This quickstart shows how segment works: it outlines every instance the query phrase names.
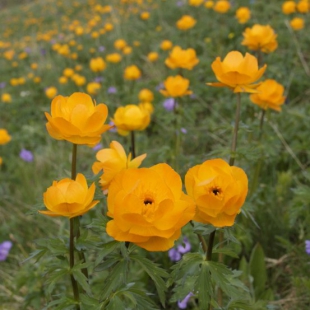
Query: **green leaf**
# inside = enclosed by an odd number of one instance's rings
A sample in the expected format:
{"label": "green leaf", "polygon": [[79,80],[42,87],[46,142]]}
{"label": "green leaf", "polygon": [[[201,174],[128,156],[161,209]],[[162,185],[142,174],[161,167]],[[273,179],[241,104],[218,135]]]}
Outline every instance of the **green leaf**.
{"label": "green leaf", "polygon": [[95,266],[97,266],[103,259],[105,257],[116,250],[120,245],[120,242],[116,241],[112,241],[107,243],[106,243],[101,246],[99,251],[97,255],[96,261],[95,262]]}
{"label": "green leaf", "polygon": [[267,279],[267,275],[265,261],[265,256],[262,248],[260,244],[258,242],[252,251],[249,264],[249,268],[250,274],[253,278],[254,279],[253,284],[255,295],[256,300],[258,300],[263,292],[265,291],[265,287]]}
{"label": "green leaf", "polygon": [[96,310],[100,309],[99,301],[95,298],[89,296],[85,294],[80,294],[81,308],[83,310]]}
{"label": "green leaf", "polygon": [[239,258],[238,254],[234,252],[231,248],[225,247],[221,248],[217,248],[213,249],[212,253],[221,253],[225,255],[225,256],[229,256],[235,258]]}
{"label": "green leaf", "polygon": [[208,306],[214,294],[213,292],[213,288],[210,275],[208,263],[207,261],[206,261],[202,263],[200,273],[197,280],[197,286],[196,288],[198,291],[199,308],[202,309],[208,309]]}
{"label": "green leaf", "polygon": [[44,249],[40,249],[36,250],[30,254],[28,258],[27,257],[24,261],[20,262],[23,264],[32,259],[35,259],[34,262],[35,263],[39,261],[41,257],[42,257],[46,254],[47,250],[46,248]]}
{"label": "green leaf", "polygon": [[210,225],[203,224],[195,222],[192,223],[194,224],[193,229],[194,233],[202,235],[208,235],[217,229],[214,226]]}
{"label": "green leaf", "polygon": [[165,302],[165,296],[166,286],[165,281],[161,278],[165,278],[169,277],[169,274],[164,270],[158,267],[158,264],[156,264],[146,258],[143,257],[136,254],[131,254],[133,255],[130,255],[131,260],[135,261],[136,263],[140,265],[143,270],[147,273],[154,282],[157,290],[160,301],[164,308]]}
{"label": "green leaf", "polygon": [[122,301],[117,295],[114,295],[105,309],[108,310],[115,310],[126,309],[126,306]]}
{"label": "green leaf", "polygon": [[81,286],[85,291],[86,293],[90,295],[92,294],[91,291],[88,281],[88,280],[85,275],[84,275],[80,269],[72,269],[72,274],[75,279]]}

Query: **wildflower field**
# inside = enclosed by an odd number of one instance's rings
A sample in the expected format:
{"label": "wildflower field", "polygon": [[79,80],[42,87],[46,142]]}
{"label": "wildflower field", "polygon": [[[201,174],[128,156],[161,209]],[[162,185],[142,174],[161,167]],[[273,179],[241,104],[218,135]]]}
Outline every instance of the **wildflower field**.
{"label": "wildflower field", "polygon": [[0,18],[0,310],[35,309],[113,310],[146,309],[305,310],[310,308],[310,104],[310,72],[309,1],[217,0],[35,0],[31,1],[1,1]]}

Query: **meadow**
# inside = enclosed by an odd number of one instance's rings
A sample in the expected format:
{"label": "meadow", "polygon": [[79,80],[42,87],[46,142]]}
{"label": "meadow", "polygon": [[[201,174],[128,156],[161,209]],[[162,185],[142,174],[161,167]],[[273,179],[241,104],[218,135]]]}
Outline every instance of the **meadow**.
{"label": "meadow", "polygon": [[[194,309],[305,310],[310,308],[310,211],[310,104],[310,38],[307,32],[310,8],[307,0],[287,1],[237,0],[233,1],[177,0],[35,0],[3,2],[0,14],[0,256],[0,309]],[[68,201],[59,210],[57,188],[62,186],[60,180],[72,185],[72,197],[84,195],[89,202],[83,207],[74,201],[75,211]],[[144,195],[143,220],[135,213],[139,202],[132,194]],[[71,107],[76,101],[83,102],[77,111]],[[152,214],[156,198],[161,201]],[[134,213],[123,214],[128,208]]]}

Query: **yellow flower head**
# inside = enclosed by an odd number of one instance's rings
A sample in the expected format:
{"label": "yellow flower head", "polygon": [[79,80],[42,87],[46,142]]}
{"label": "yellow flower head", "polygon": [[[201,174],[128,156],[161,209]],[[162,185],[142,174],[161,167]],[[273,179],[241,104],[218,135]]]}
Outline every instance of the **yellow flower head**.
{"label": "yellow flower head", "polygon": [[298,12],[303,13],[308,13],[309,11],[309,0],[300,0],[297,5],[297,8]]}
{"label": "yellow flower head", "polygon": [[124,73],[124,78],[127,80],[136,80],[140,78],[141,76],[141,72],[139,68],[135,65],[131,65],[131,66],[126,67]]}
{"label": "yellow flower head", "polygon": [[106,63],[105,62],[101,57],[96,57],[98,58],[94,58],[90,60],[90,69],[94,72],[99,72],[103,71],[106,67]]}
{"label": "yellow flower head", "polygon": [[119,39],[114,42],[114,47],[119,50],[120,50],[124,49],[127,45],[127,42],[126,41],[122,39]]}
{"label": "yellow flower head", "polygon": [[5,103],[11,103],[12,99],[10,94],[8,93],[3,93],[1,96],[1,101]]}
{"label": "yellow flower head", "polygon": [[184,50],[179,46],[175,46],[170,53],[169,57],[165,60],[165,64],[171,69],[180,68],[191,70],[199,63],[199,59],[196,56],[196,52],[193,48],[185,49]]}
{"label": "yellow flower head", "polygon": [[154,62],[158,60],[159,56],[157,52],[150,52],[147,56],[147,57],[150,62]]}
{"label": "yellow flower head", "polygon": [[204,1],[205,0],[188,0],[188,4],[191,6],[193,6],[197,7],[201,5]]}
{"label": "yellow flower head", "polygon": [[[93,95],[97,95],[101,87],[101,85],[97,82],[92,82],[88,83],[86,87],[87,91],[88,94]],[[75,81],[75,83],[79,83],[79,78],[76,78]],[[84,83],[84,80],[83,81]]]}
{"label": "yellow flower head", "polygon": [[303,29],[304,27],[304,19],[302,18],[297,17],[293,18],[290,22],[290,26],[292,27],[292,29],[297,31]]}
{"label": "yellow flower head", "polygon": [[118,107],[114,115],[113,121],[117,129],[119,134],[123,135],[127,135],[131,131],[142,131],[149,125],[150,121],[150,113],[146,109],[142,108],[137,105],[130,104],[123,107]]}
{"label": "yellow flower head", "polygon": [[169,50],[171,49],[173,45],[171,41],[169,40],[163,40],[161,43],[160,48],[165,51],[165,50]]}
{"label": "yellow flower head", "polygon": [[71,68],[65,68],[63,71],[63,76],[68,77],[72,77],[74,74],[75,73],[73,69]]}
{"label": "yellow flower head", "polygon": [[87,182],[85,176],[81,174],[77,174],[76,181],[68,178],[63,179],[59,181],[54,181],[51,187],[50,186],[43,195],[44,203],[48,210],[39,211],[39,213],[44,214],[50,216],[62,216],[70,218],[76,217],[84,214],[91,209],[97,204],[99,203],[99,200],[93,200],[95,191],[95,185],[94,183],[88,188]]}
{"label": "yellow flower head", "polygon": [[140,91],[138,95],[139,100],[142,102],[152,102],[154,100],[154,96],[153,92],[148,89],[145,88],[141,90]]}
{"label": "yellow flower head", "polygon": [[268,79],[264,81],[257,88],[258,93],[252,94],[250,96],[250,100],[255,104],[266,110],[266,109],[270,108],[277,111],[281,112],[281,107],[283,104],[285,100],[284,92],[284,88],[283,86],[272,79]]}
{"label": "yellow flower head", "polygon": [[106,60],[109,62],[114,63],[118,63],[122,60],[122,56],[118,53],[110,53],[112,54],[108,54],[106,57]]}
{"label": "yellow flower head", "polygon": [[204,6],[209,9],[213,8],[214,4],[214,1],[209,0],[205,2]]}
{"label": "yellow flower head", "polygon": [[164,96],[169,97],[181,97],[183,96],[192,94],[192,91],[188,90],[190,82],[189,80],[179,75],[178,75],[174,77],[172,76],[168,77],[164,82],[165,90],[160,90],[160,91]]}
{"label": "yellow flower head", "polygon": [[131,152],[127,157],[124,149],[121,144],[116,141],[112,141],[110,144],[110,148],[103,149],[97,152],[96,157],[98,161],[93,164],[92,169],[95,174],[97,174],[101,171],[104,171],[100,178],[100,183],[101,187],[104,191],[107,190],[111,182],[117,173],[125,169],[134,168],[138,168],[146,157],[146,154],[141,155],[131,160]]}
{"label": "yellow flower head", "polygon": [[172,247],[181,234],[181,228],[191,220],[195,213],[195,206],[191,198],[186,195],[182,192],[182,184],[180,176],[167,164],[159,164],[150,168],[130,169],[124,170],[117,174],[110,185],[107,203],[108,205],[108,216],[113,219],[107,223],[106,232],[117,241],[129,241],[149,251],[166,251]]}
{"label": "yellow flower head", "polygon": [[150,116],[154,111],[154,107],[152,103],[150,102],[144,101],[146,102],[143,102],[139,103],[139,106],[140,108],[145,110],[149,112]]}
{"label": "yellow flower head", "polygon": [[237,51],[230,51],[226,56],[222,62],[218,56],[211,66],[214,73],[219,83],[207,83],[207,85],[218,87],[227,87],[233,90],[235,93],[240,92],[247,92],[254,93],[258,91],[254,90],[260,85],[258,84],[252,84],[262,77],[266,69],[267,65],[265,64],[262,68],[258,69],[258,63],[257,58],[253,56],[248,53],[243,57],[241,53]]}
{"label": "yellow flower head", "polygon": [[45,115],[48,121],[46,125],[47,130],[52,137],[57,140],[65,140],[77,144],[85,144],[91,146],[98,144],[101,139],[101,134],[108,130],[112,126],[104,124],[108,115],[108,107],[104,104],[93,105],[94,103],[89,95],[84,93],[74,93],[68,97],[64,97],[60,95],[54,98],[51,104],[51,114],[45,112]]}
{"label": "yellow flower head", "polygon": [[5,129],[0,129],[0,145],[2,145],[6,144],[11,141],[11,136],[9,135],[7,130]]}
{"label": "yellow flower head", "polygon": [[256,24],[251,28],[246,28],[244,32],[243,31],[243,36],[244,38],[241,44],[246,46],[251,50],[260,50],[265,53],[270,53],[274,51],[278,46],[277,37],[274,30],[268,25],[262,25]]}
{"label": "yellow flower head", "polygon": [[225,0],[220,0],[218,1],[217,1],[213,7],[214,11],[215,11],[222,14],[227,13],[231,6],[229,1]]}
{"label": "yellow flower head", "polygon": [[187,30],[194,27],[197,21],[192,17],[189,15],[183,15],[182,18],[177,21],[176,25],[178,29],[186,31]]}
{"label": "yellow flower head", "polygon": [[45,91],[46,96],[50,99],[54,98],[56,96],[58,91],[56,87],[48,87]]}
{"label": "yellow flower head", "polygon": [[285,1],[282,5],[282,12],[287,15],[294,13],[296,10],[296,3],[293,1]]}
{"label": "yellow flower head", "polygon": [[212,159],[204,162],[189,169],[185,176],[185,185],[188,195],[193,198],[196,204],[196,213],[193,220],[198,222],[211,224],[216,227],[232,226],[234,223],[236,215],[239,213],[247,195],[248,187],[248,180],[246,174],[241,168],[230,166],[222,159]]}
{"label": "yellow flower head", "polygon": [[150,13],[148,12],[143,12],[140,14],[140,18],[143,20],[148,20],[150,16]]}
{"label": "yellow flower head", "polygon": [[240,24],[244,24],[245,23],[249,20],[251,16],[251,12],[249,8],[245,7],[241,7],[237,9],[235,16]]}

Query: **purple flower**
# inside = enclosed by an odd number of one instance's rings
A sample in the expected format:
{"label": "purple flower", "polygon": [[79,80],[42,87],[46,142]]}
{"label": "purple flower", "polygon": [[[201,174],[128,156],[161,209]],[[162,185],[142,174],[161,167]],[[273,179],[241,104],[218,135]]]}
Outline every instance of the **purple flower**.
{"label": "purple flower", "polygon": [[6,82],[1,82],[0,85],[0,89],[1,89],[5,88],[6,84]]}
{"label": "purple flower", "polygon": [[305,250],[308,255],[310,255],[310,240],[305,240]]}
{"label": "purple flower", "polygon": [[32,162],[34,158],[34,157],[31,151],[27,150],[23,148],[20,153],[19,155],[21,159],[25,161],[26,162]]}
{"label": "purple flower", "polygon": [[164,99],[163,106],[166,110],[170,112],[171,110],[172,112],[174,108],[177,103],[176,102],[174,98],[169,98],[165,100]]}
{"label": "purple flower", "polygon": [[42,48],[41,47],[40,52],[42,56],[46,55],[46,49]]}
{"label": "purple flower", "polygon": [[178,307],[181,309],[185,309],[187,308],[187,304],[189,300],[193,294],[191,291],[182,301],[178,301]]}
{"label": "purple flower", "polygon": [[105,78],[99,76],[94,78],[94,82],[99,83],[101,83],[104,79]]}
{"label": "purple flower", "polygon": [[110,86],[107,91],[108,94],[113,94],[117,93],[117,91],[116,87],[112,86]]}
{"label": "purple flower", "polygon": [[175,262],[180,260],[181,259],[181,255],[177,249],[173,248],[172,248],[168,251],[168,255],[171,261]]}
{"label": "purple flower", "polygon": [[187,237],[184,237],[182,244],[178,245],[177,249],[179,252],[180,253],[184,254],[190,251],[191,249],[191,244],[189,242]]}
{"label": "purple flower", "polygon": [[102,144],[100,143],[99,143],[92,148],[94,151],[97,151],[103,148]]}
{"label": "purple flower", "polygon": [[183,6],[184,5],[182,1],[178,1],[176,5],[179,7]]}
{"label": "purple flower", "polygon": [[185,128],[181,128],[180,130],[183,134],[187,134],[187,129]]}
{"label": "purple flower", "polygon": [[0,244],[0,261],[5,261],[7,257],[12,246],[12,242],[10,241],[4,241],[4,242]]}
{"label": "purple flower", "polygon": [[100,51],[98,52],[104,52],[105,51],[105,47],[103,46],[99,46],[98,50]]}

